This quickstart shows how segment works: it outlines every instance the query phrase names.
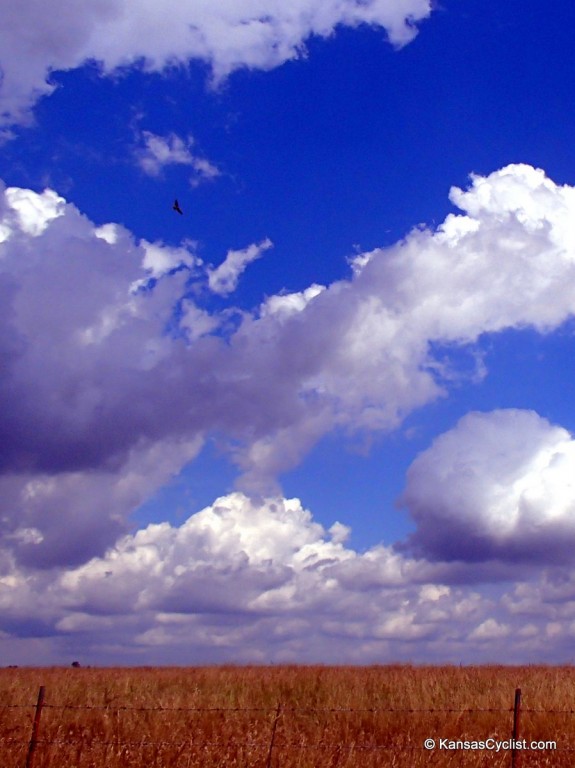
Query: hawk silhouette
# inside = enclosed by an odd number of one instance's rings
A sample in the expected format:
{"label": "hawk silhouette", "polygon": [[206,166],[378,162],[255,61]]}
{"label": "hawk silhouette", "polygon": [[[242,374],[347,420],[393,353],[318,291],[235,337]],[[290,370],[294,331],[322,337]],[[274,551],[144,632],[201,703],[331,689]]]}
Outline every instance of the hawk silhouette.
{"label": "hawk silhouette", "polygon": [[179,203],[177,199],[175,199],[172,207],[174,211],[178,212],[181,215],[183,215],[183,212],[180,207]]}

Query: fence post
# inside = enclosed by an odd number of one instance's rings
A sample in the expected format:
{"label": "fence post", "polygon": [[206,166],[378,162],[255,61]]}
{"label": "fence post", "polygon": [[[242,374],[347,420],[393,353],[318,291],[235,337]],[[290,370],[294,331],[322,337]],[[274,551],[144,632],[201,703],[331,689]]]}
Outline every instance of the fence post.
{"label": "fence post", "polygon": [[520,768],[520,762],[521,750],[516,749],[515,745],[517,740],[519,739],[520,721],[521,690],[522,689],[517,688],[515,692],[513,726],[513,730],[512,734],[513,744],[511,756],[511,764],[512,768]]}
{"label": "fence post", "polygon": [[32,728],[32,732],[26,760],[25,768],[32,768],[33,761],[33,757],[36,746],[39,727],[41,714],[44,702],[45,686],[40,686]]}
{"label": "fence post", "polygon": [[271,762],[275,736],[278,720],[280,716],[281,710],[281,703],[278,702],[276,713],[272,728],[270,744],[267,761],[266,768],[271,768]]}

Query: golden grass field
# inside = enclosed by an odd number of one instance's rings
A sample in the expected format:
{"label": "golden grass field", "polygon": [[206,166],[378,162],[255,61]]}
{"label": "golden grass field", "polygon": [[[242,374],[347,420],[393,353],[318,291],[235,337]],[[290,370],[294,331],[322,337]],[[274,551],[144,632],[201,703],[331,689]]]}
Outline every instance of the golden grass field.
{"label": "golden grass field", "polygon": [[462,740],[510,739],[512,731],[514,694],[517,686],[523,691],[519,738],[557,741],[557,750],[523,752],[515,767],[575,766],[575,667],[526,667],[418,667],[409,665],[357,667],[290,666],[275,667],[0,669],[0,768],[25,768],[39,685],[45,685],[45,700],[32,768],[217,768],[268,768],[312,768],[347,768],[443,766],[512,766],[511,751],[427,750],[422,745],[426,738]]}

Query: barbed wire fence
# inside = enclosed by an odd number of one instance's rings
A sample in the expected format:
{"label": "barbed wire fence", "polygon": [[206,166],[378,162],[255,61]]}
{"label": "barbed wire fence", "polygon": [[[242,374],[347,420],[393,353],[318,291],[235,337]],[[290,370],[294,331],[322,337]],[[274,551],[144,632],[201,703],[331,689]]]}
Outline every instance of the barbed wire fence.
{"label": "barbed wire fence", "polygon": [[[512,745],[521,740],[521,714],[575,715],[575,709],[550,709],[522,708],[521,703],[521,689],[516,689],[513,706],[506,708],[390,708],[380,706],[371,708],[323,707],[303,707],[283,706],[279,701],[275,707],[207,707],[103,705],[54,704],[45,702],[45,686],[40,686],[36,704],[1,704],[2,710],[31,710],[33,715],[30,739],[0,736],[0,744],[27,746],[25,768],[33,768],[36,752],[43,746],[77,746],[84,743],[83,738],[40,738],[41,717],[44,710],[61,711],[104,711],[108,714],[125,712],[130,713],[221,713],[227,715],[235,713],[258,713],[271,715],[269,737],[264,740],[202,741],[192,738],[184,740],[153,740],[91,739],[91,746],[122,748],[171,747],[182,749],[193,747],[228,748],[232,746],[266,750],[266,768],[271,768],[274,753],[283,750],[313,750],[317,751],[350,748],[359,752],[376,752],[397,751],[397,744],[352,743],[321,741],[314,743],[298,741],[276,741],[279,719],[299,714],[315,715],[321,713],[388,714],[420,715],[424,714],[449,715],[477,714],[484,713],[512,715],[512,731],[509,736]],[[511,768],[520,768],[523,752],[513,746],[509,750]],[[417,752],[429,752],[430,748],[422,744],[404,744],[400,747],[402,751]],[[555,746],[553,751],[566,753],[575,752],[575,746]]]}

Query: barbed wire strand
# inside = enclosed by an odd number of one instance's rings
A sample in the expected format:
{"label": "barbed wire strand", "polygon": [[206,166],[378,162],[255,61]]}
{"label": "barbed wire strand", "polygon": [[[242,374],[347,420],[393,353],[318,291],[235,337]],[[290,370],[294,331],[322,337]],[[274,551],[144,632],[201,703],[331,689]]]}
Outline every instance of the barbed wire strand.
{"label": "barbed wire strand", "polygon": [[[110,704],[96,705],[55,704],[43,703],[43,709],[66,710],[88,710],[154,712],[224,712],[228,713],[249,712],[265,712],[272,713],[276,712],[276,707],[188,707],[144,706],[114,705]],[[331,707],[287,707],[282,707],[282,712],[335,713],[419,713],[498,713],[513,712],[513,707],[469,708],[397,708],[383,707],[361,708]],[[575,714],[575,709],[552,709],[530,708],[521,706],[521,712],[539,714]],[[36,704],[0,704],[1,709],[35,709]]]}
{"label": "barbed wire strand", "polygon": [[[159,706],[149,707],[143,706],[139,707],[123,705],[81,705],[55,704],[43,703],[43,709],[66,710],[94,710],[115,711],[186,712],[266,712],[271,713],[275,712],[275,707],[172,707]],[[303,707],[282,707],[282,712],[333,713],[438,713],[506,713],[513,711],[513,707],[501,708],[390,708],[383,707],[367,708],[319,707],[315,708]],[[34,709],[37,705],[19,704],[3,704],[1,708],[14,709],[23,708]],[[574,713],[575,710],[530,710],[522,707],[522,712],[563,712]]]}

